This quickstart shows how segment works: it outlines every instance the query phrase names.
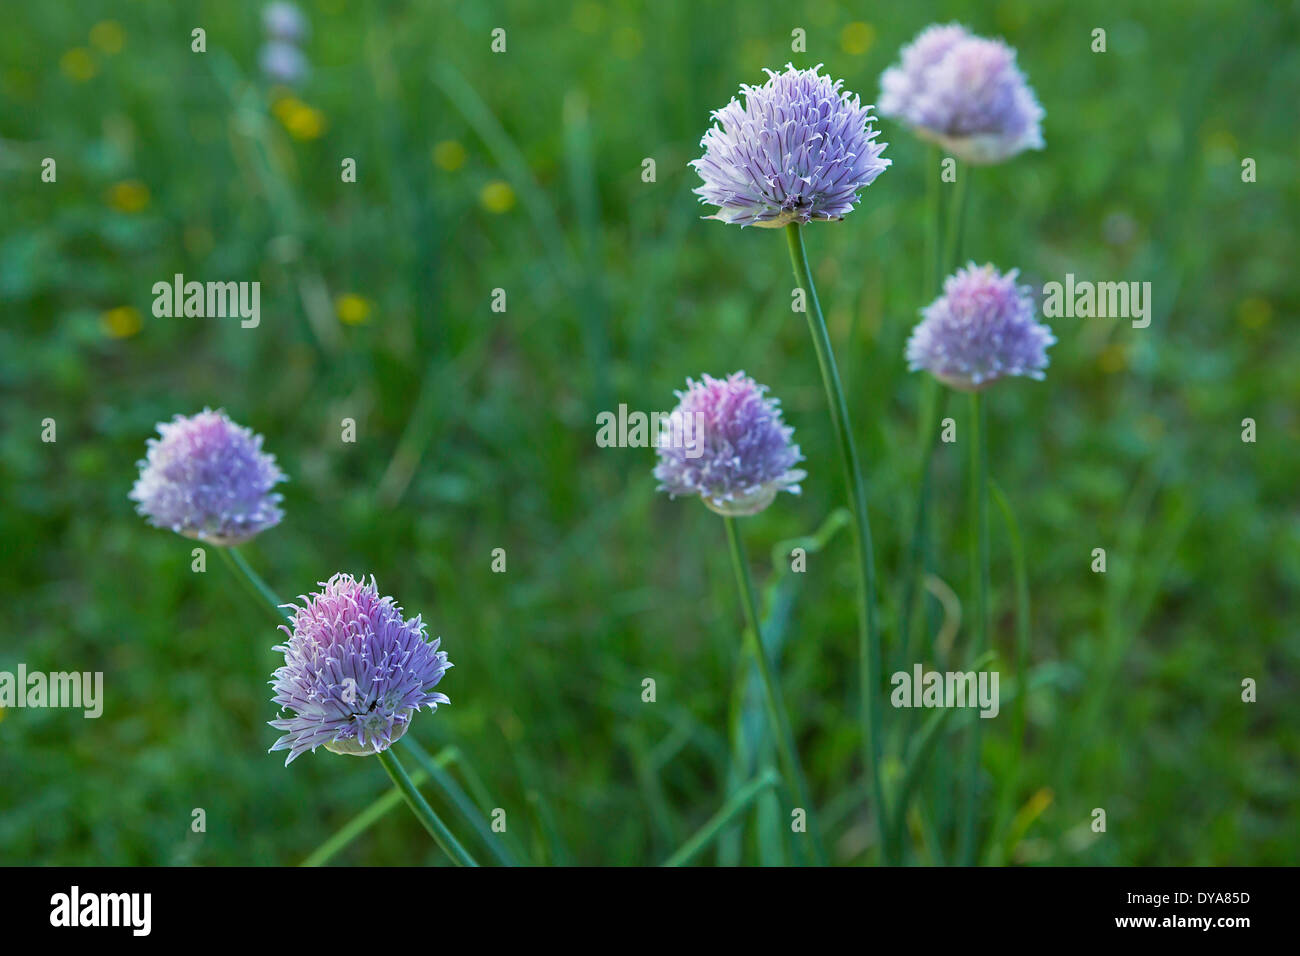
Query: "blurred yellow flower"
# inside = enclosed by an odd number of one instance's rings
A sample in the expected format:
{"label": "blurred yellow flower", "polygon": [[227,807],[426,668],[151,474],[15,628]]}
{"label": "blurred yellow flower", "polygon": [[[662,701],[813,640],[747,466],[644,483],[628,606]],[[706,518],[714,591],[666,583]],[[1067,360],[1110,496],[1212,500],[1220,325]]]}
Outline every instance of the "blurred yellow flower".
{"label": "blurred yellow flower", "polygon": [[122,50],[125,40],[125,32],[120,23],[112,20],[106,20],[95,24],[90,31],[90,40],[93,45],[109,55],[116,54]]}
{"label": "blurred yellow flower", "polygon": [[323,134],[325,127],[325,121],[324,114],[320,111],[310,107],[293,112],[285,124],[287,129],[291,135],[300,140],[309,140],[318,138]]}
{"label": "blurred yellow flower", "polygon": [[1272,306],[1267,300],[1257,297],[1248,297],[1240,302],[1236,310],[1236,317],[1241,324],[1250,329],[1259,329],[1268,324],[1272,317]]}
{"label": "blurred yellow flower", "polygon": [[107,202],[113,209],[125,213],[132,214],[142,210],[150,203],[150,192],[147,186],[138,180],[125,180],[111,186],[107,195]]}
{"label": "blurred yellow flower", "polygon": [[1127,367],[1128,361],[1127,349],[1123,346],[1118,344],[1109,344],[1100,352],[1098,359],[1098,365],[1102,372],[1109,374],[1114,374],[1122,371]]}
{"label": "blurred yellow flower", "polygon": [[509,184],[500,180],[495,180],[488,183],[482,188],[479,198],[482,205],[487,211],[498,214],[507,212],[515,206],[515,193]]}
{"label": "blurred yellow flower", "polygon": [[840,40],[841,47],[845,53],[856,56],[864,55],[874,43],[876,35],[875,29],[871,24],[860,21],[855,21],[847,24],[841,31]]}
{"label": "blurred yellow flower", "polygon": [[103,330],[109,337],[118,339],[132,337],[142,329],[142,320],[140,312],[132,306],[120,306],[101,313],[100,323]]}
{"label": "blurred yellow flower", "polygon": [[325,132],[326,120],[323,112],[307,105],[294,96],[284,96],[277,99],[272,106],[272,111],[292,137],[301,140],[310,140],[318,138]]}
{"label": "blurred yellow flower", "polygon": [[335,304],[337,316],[342,323],[349,325],[357,325],[365,323],[368,319],[372,310],[372,304],[364,297],[351,293],[337,296]]}
{"label": "blurred yellow flower", "polygon": [[60,68],[64,75],[75,82],[86,82],[97,74],[97,67],[91,54],[87,49],[78,47],[66,51],[60,59]]}
{"label": "blurred yellow flower", "polygon": [[293,111],[306,105],[287,92],[280,95],[276,95],[271,104],[271,112],[283,123],[285,118]]}
{"label": "blurred yellow flower", "polygon": [[463,166],[467,158],[467,153],[462,144],[454,140],[446,140],[436,144],[432,151],[433,160],[437,166],[446,171],[454,171]]}

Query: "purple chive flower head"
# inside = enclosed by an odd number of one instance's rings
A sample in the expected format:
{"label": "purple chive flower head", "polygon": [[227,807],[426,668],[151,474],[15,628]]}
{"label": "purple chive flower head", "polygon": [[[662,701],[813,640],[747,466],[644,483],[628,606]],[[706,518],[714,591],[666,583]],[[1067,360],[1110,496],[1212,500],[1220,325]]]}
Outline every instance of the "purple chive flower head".
{"label": "purple chive flower head", "polygon": [[192,417],[176,416],[171,423],[158,423],[160,438],[147,440],[147,457],[139,463],[141,473],[128,497],[137,502],[137,509],[154,527],[167,528],[191,538],[218,545],[235,545],[279,523],[284,514],[278,505],[283,497],[271,490],[277,483],[287,480],[272,455],[262,452],[262,436],[232,422],[223,411],[206,410]]}
{"label": "purple chive flower head", "polygon": [[803,459],[798,446],[792,443],[793,429],[783,423],[778,399],[764,397],[767,389],[739,371],[721,380],[704,374],[700,383],[687,379],[687,390],[675,392],[680,400],[665,425],[665,435],[682,436],[683,440],[660,440],[658,448],[659,461],[653,473],[671,497],[699,495],[708,508],[726,516],[752,515],[766,508],[781,490],[799,494],[799,484],[807,472],[792,467]]}
{"label": "purple chive flower head", "polygon": [[391,597],[380,597],[373,576],[368,583],[341,572],[319,586],[324,590],[303,597],[303,607],[292,606],[292,629],[281,627],[290,640],[273,648],[284,653],[286,662],[273,673],[274,703],[292,714],[269,722],[271,726],[286,732],[270,750],[290,750],[286,765],[304,752],[320,746],[339,754],[366,755],[383,752],[407,731],[413,712],[451,702],[446,696],[433,690],[451,665],[437,640],[428,641],[420,616],[407,620]]}
{"label": "purple chive flower head", "polygon": [[1006,376],[1026,376],[1041,380],[1049,363],[1045,350],[1057,341],[1049,327],[1036,321],[1036,309],[1028,286],[1016,286],[1017,269],[1002,275],[991,265],[976,267],[973,262],[945,280],[943,295],[922,311],[923,319],[914,329],[905,349],[910,371],[925,369],[949,387],[967,391],[978,391]]}
{"label": "purple chive flower head", "polygon": [[741,85],[744,105],[735,100],[711,114],[718,124],[708,129],[701,141],[706,153],[691,163],[705,183],[694,190],[702,202],[719,207],[713,218],[725,222],[776,228],[791,223],[842,219],[859,199],[858,193],[876,179],[892,161],[879,157],[887,144],[877,142],[870,106],[862,106],[857,96],[841,90],[842,82],[819,74],[820,64],[810,70],[798,70],[788,63],[784,74],[767,70],[770,79],[761,86]]}
{"label": "purple chive flower head", "polygon": [[975,164],[999,163],[1026,149],[1044,148],[1040,124],[1044,112],[1016,63],[1016,51],[1002,41],[974,36],[958,24],[930,26],[902,51],[900,63],[881,74],[880,114],[903,120],[923,138],[937,143],[959,158]]}
{"label": "purple chive flower head", "polygon": [[310,27],[305,16],[297,6],[284,0],[277,0],[265,6],[261,15],[265,31],[272,39],[292,43],[298,43],[305,38]]}
{"label": "purple chive flower head", "polygon": [[272,82],[290,86],[298,85],[308,74],[310,69],[307,59],[296,45],[280,41],[275,41],[264,44],[259,55],[259,63],[263,73]]}

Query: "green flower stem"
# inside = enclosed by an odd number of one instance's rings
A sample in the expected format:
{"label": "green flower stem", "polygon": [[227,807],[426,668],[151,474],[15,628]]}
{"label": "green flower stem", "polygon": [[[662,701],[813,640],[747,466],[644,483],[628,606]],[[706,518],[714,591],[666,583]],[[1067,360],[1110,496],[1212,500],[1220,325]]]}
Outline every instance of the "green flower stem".
{"label": "green flower stem", "polygon": [[664,867],[678,867],[690,862],[761,794],[778,783],[778,778],[771,769],[767,769],[734,793],[719,811],[674,853],[663,863]]}
{"label": "green flower stem", "polygon": [[[918,498],[912,536],[904,560],[904,599],[901,607],[900,644],[905,658],[910,645],[917,582],[923,570],[918,567],[928,511],[930,488],[930,466],[937,439],[935,425],[942,416],[948,393],[932,376],[926,376],[922,386],[920,425],[921,460],[919,469]],[[927,156],[927,215],[924,301],[928,302],[941,291],[945,269],[955,269],[961,256],[969,191],[964,182],[970,170],[962,170],[948,208],[948,221],[941,246],[939,238],[943,216],[938,174],[939,149],[931,144]]]}
{"label": "green flower stem", "polygon": [[[346,823],[300,863],[301,867],[313,868],[325,865],[390,811],[402,802],[402,794],[395,788],[390,788],[368,806]],[[418,787],[427,780],[427,774],[419,769],[412,777],[413,784]]]}
{"label": "green flower stem", "polygon": [[458,865],[474,867],[478,865],[428,804],[408,776],[399,759],[390,747],[377,755],[379,760],[417,818],[451,860]]}
{"label": "green flower stem", "polygon": [[[954,196],[950,206],[947,233],[945,240],[943,264],[950,270],[954,270],[962,265],[961,259],[963,252],[965,233],[966,212],[969,204],[969,190],[966,180],[970,173],[969,168],[961,168],[954,186]],[[942,275],[934,291],[942,282]]]}
{"label": "green flower stem", "polygon": [[502,866],[516,866],[516,861],[498,834],[493,833],[483,812],[475,804],[441,763],[431,756],[408,734],[398,743],[414,756],[418,766],[426,771],[445,797],[455,808],[465,822],[473,828],[489,851]]}
{"label": "green flower stem", "polygon": [[881,651],[875,604],[875,574],[871,534],[868,520],[865,491],[845,399],[825,321],[812,279],[799,224],[790,222],[785,229],[795,278],[808,298],[808,321],[827,397],[833,427],[836,433],[854,522],[858,575],[860,715],[865,761],[871,777],[877,827],[885,861],[895,860],[882,782],[879,695]]}
{"label": "green flower stem", "polygon": [[921,558],[927,527],[931,480],[931,465],[936,444],[937,426],[943,415],[948,393],[932,376],[926,376],[922,386],[923,392],[918,437],[921,448],[921,456],[918,468],[918,493],[911,537],[904,559],[904,596],[900,608],[900,624],[898,636],[902,663],[907,666],[915,611],[921,590],[918,586],[924,571]]}
{"label": "green flower stem", "polygon": [[[920,428],[921,461],[919,471],[918,498],[912,537],[904,561],[904,598],[901,608],[900,642],[905,656],[910,643],[917,582],[923,570],[918,565],[924,537],[930,491],[930,467],[938,437],[935,426],[942,417],[948,394],[932,376],[926,376],[922,388]],[[961,170],[948,211],[948,221],[942,248],[938,238],[942,213],[937,180],[933,174],[928,177],[928,198],[931,207],[927,233],[927,269],[932,269],[923,299],[927,301],[941,291],[945,270],[959,267],[963,248],[966,214],[970,192],[964,180],[971,172]],[[932,146],[929,153],[930,167],[938,166],[939,149]]]}
{"label": "green flower stem", "polygon": [[249,586],[250,592],[259,603],[269,607],[277,621],[290,621],[289,615],[281,606],[281,601],[258,574],[250,566],[235,546],[227,546],[216,549],[236,576]]}
{"label": "green flower stem", "polygon": [[819,865],[826,865],[827,859],[808,787],[799,761],[787,712],[780,690],[773,676],[770,661],[762,641],[756,600],[747,560],[744,555],[736,519],[724,516],[733,565],[748,627],[746,633],[747,642],[758,667],[771,729],[787,784],[792,787],[807,816],[809,834],[812,839],[814,855]]}
{"label": "green flower stem", "polygon": [[940,195],[939,148],[935,145],[929,145],[925,170],[927,201],[925,256],[922,272],[923,285],[921,301],[929,302],[942,279],[941,257],[945,251],[940,245],[942,210]]}
{"label": "green flower stem", "polygon": [[1005,857],[1005,845],[1003,841],[1009,828],[1012,812],[1013,799],[1021,777],[1024,751],[1028,686],[1028,666],[1030,622],[1030,602],[1026,564],[1021,533],[1008,499],[996,481],[990,480],[990,490],[1003,515],[1012,559],[1017,611],[1015,668],[1016,672],[1016,695],[1013,706],[1012,733],[1015,749],[1011,773],[1003,776],[996,817],[996,822],[990,844],[988,862],[992,865],[1002,865]]}
{"label": "green flower stem", "polygon": [[[980,392],[972,392],[970,404],[970,483],[970,586],[973,592],[971,661],[978,658],[987,650],[989,628],[988,621],[989,555],[987,502],[987,459],[985,414]],[[965,788],[956,859],[964,865],[973,864],[976,850],[975,828],[981,732],[980,721],[975,720],[968,736],[965,758]]]}

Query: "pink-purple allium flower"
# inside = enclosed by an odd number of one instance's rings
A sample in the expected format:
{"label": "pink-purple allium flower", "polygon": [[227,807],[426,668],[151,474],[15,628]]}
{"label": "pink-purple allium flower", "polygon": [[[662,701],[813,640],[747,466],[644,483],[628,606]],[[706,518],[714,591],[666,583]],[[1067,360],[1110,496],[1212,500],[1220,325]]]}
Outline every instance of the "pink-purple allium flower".
{"label": "pink-purple allium flower", "polygon": [[798,446],[792,443],[793,429],[783,423],[779,400],[765,397],[766,388],[739,371],[721,380],[705,374],[700,382],[687,379],[687,390],[675,392],[680,400],[665,425],[665,434],[691,436],[686,442],[661,440],[658,447],[659,461],[653,473],[670,497],[699,495],[709,509],[727,516],[753,515],[770,505],[779,490],[800,493],[799,483],[807,473],[793,467],[803,459]]}
{"label": "pink-purple allium flower", "polygon": [[206,410],[189,418],[177,414],[172,422],[156,425],[161,438],[147,440],[147,458],[139,462],[141,472],[129,496],[153,526],[170,529],[185,536],[216,545],[236,545],[279,523],[284,514],[278,506],[283,497],[272,490],[277,483],[287,480],[272,455],[262,451],[263,437],[232,422],[223,411]]}
{"label": "pink-purple allium flower", "polygon": [[691,163],[705,183],[694,190],[702,202],[719,207],[713,218],[724,222],[775,228],[791,223],[842,219],[859,199],[859,195],[892,161],[880,157],[887,143],[877,143],[870,106],[862,106],[857,96],[841,90],[842,82],[819,74],[820,64],[810,70],[798,70],[788,63],[784,74],[766,70],[770,79],[761,86],[742,85],[743,107],[734,97],[728,105],[711,113],[717,124],[707,131],[701,141],[706,153]]}
{"label": "pink-purple allium flower", "polygon": [[1044,148],[1040,125],[1044,112],[1016,62],[1016,51],[1002,41],[974,36],[958,24],[928,26],[901,54],[901,62],[882,73],[879,111],[883,116],[900,118],[920,136],[938,144],[959,158],[975,164],[999,163],[1026,149]]}
{"label": "pink-purple allium flower", "polygon": [[438,650],[440,640],[426,640],[425,625],[419,616],[408,620],[391,597],[380,597],[373,575],[368,583],[341,572],[320,585],[321,591],[301,598],[303,606],[292,606],[291,628],[281,627],[290,640],[273,648],[284,653],[286,663],[273,673],[274,703],[292,714],[269,722],[271,726],[286,732],[270,750],[290,750],[286,765],[302,753],[320,746],[338,754],[369,755],[384,751],[405,734],[414,712],[450,702],[447,697],[433,690],[450,666],[446,653]]}
{"label": "pink-purple allium flower", "polygon": [[1025,376],[1041,380],[1049,363],[1046,349],[1057,341],[1049,327],[1036,321],[1036,310],[1029,286],[1017,286],[1018,269],[1002,275],[992,265],[976,266],[973,262],[945,280],[943,294],[922,311],[923,319],[914,329],[905,349],[910,371],[925,369],[948,386],[965,391],[978,391],[1006,376]]}

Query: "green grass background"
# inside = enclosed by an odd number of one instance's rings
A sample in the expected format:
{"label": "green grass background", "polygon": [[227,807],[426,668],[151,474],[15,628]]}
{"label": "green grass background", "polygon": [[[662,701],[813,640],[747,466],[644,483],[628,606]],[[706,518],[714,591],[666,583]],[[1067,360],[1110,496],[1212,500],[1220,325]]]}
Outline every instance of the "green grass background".
{"label": "green grass background", "polygon": [[[852,551],[843,530],[795,576],[770,557],[777,542],[814,532],[844,498],[821,386],[780,233],[701,222],[689,162],[713,110],[769,67],[821,64],[870,102],[899,48],[928,23],[953,19],[1012,43],[1045,109],[1046,150],[972,173],[966,253],[1040,283],[1065,277],[1153,282],[1153,323],[1060,318],[1046,382],[1013,381],[988,392],[993,474],[1012,500],[1025,538],[1033,604],[1027,750],[1015,761],[1008,706],[984,733],[982,827],[1014,770],[1015,862],[1065,864],[1287,864],[1300,847],[1297,806],[1298,348],[1297,339],[1297,3],[716,3],[309,3],[311,77],[296,94],[325,124],[316,139],[289,135],[258,72],[259,4],[229,0],[15,5],[0,36],[0,296],[2,669],[104,671],[107,701],[99,721],[56,709],[0,712],[0,863],[295,864],[389,786],[377,762],[315,753],[285,769],[267,722],[276,633],[213,554],[206,575],[190,572],[190,541],[146,526],[126,497],[155,422],[212,405],[262,433],[287,474],[284,521],[244,553],[286,599],[340,570],[369,574],[439,635],[456,666],[442,685],[454,704],[416,719],[411,733],[429,749],[458,748],[452,773],[506,811],[510,838],[530,862],[649,863],[661,861],[725,801],[740,618],[720,520],[697,503],[655,494],[651,450],[596,448],[595,415],[606,408],[669,409],[686,376],[743,369],[774,388],[808,460],[805,490],[744,523],[804,761],[837,863],[878,860],[857,743]],[[880,122],[893,163],[846,221],[805,230],[863,457],[876,539],[888,670],[896,668],[901,557],[915,506],[921,378],[906,371],[902,347],[925,302],[926,148],[896,122]],[[153,318],[151,285],[174,275],[261,281],[262,326],[243,331],[234,320]],[[935,452],[934,572],[966,598],[964,447]],[[398,807],[334,859],[355,864],[444,862],[410,815]],[[1005,532],[993,511],[993,641],[1009,700],[1015,605]],[[786,859],[771,798],[702,863]],[[939,748],[921,800],[943,843],[959,735]],[[332,301],[349,294],[372,303],[366,322],[341,324]],[[494,213],[481,194],[497,181],[510,187],[514,206]],[[444,170],[432,151],[448,141],[464,148],[464,164]],[[120,182],[148,189],[142,209],[122,209]],[[357,159],[358,182],[340,183],[341,158]],[[1094,547],[1107,548],[1108,574],[1089,571]],[[192,27],[207,29],[207,54],[190,52]],[[1108,30],[1108,52],[1090,53],[1092,28]],[[507,29],[507,53],[489,52],[492,28]],[[341,418],[357,420],[357,443],[340,442]],[[1258,162],[1258,183],[1241,182],[1241,158]],[[57,184],[38,177],[45,156],[57,158]],[[808,53],[791,53],[792,28],[806,29]],[[909,860],[937,859],[913,833]],[[1258,703],[1240,701],[1244,677],[1258,681]],[[45,417],[57,420],[57,444],[39,441]],[[507,290],[508,312],[490,311],[492,289]],[[1109,815],[1104,835],[1089,829],[1094,807]],[[657,681],[657,703],[641,702],[643,678]],[[489,570],[496,547],[508,553],[506,574]],[[206,810],[207,832],[190,831],[192,809]],[[1245,417],[1257,421],[1258,442],[1240,440]],[[656,160],[657,182],[641,181],[643,158]],[[886,707],[895,743],[909,729]]]}

